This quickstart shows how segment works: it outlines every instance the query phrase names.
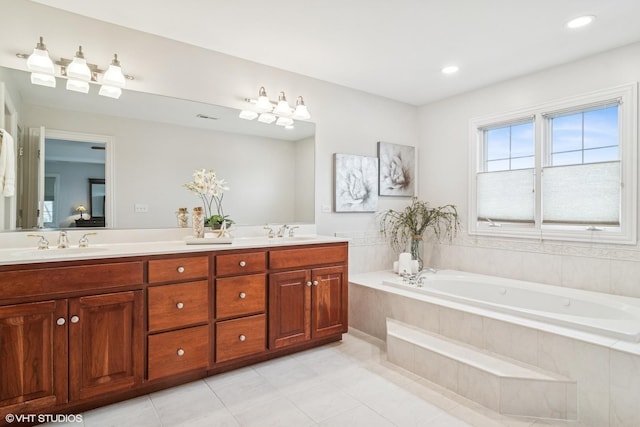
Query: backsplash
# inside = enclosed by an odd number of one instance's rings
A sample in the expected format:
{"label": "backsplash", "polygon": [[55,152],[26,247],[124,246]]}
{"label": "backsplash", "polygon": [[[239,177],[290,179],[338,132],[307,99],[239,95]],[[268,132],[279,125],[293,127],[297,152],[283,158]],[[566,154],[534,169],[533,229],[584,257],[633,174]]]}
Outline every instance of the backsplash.
{"label": "backsplash", "polygon": [[[425,244],[425,266],[443,269],[451,269],[593,291],[640,298],[640,250],[635,246],[624,247],[619,245],[584,244],[555,241],[530,241],[467,236],[460,236],[451,243]],[[350,260],[349,269],[351,274],[391,269],[398,256],[377,231],[364,231],[360,232],[336,232],[334,236],[349,239]]]}

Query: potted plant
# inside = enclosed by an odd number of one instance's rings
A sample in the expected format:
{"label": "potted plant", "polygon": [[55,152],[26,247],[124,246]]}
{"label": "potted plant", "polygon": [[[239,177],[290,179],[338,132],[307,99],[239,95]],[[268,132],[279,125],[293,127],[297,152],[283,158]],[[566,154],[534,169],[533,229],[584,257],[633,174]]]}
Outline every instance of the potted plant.
{"label": "potted plant", "polygon": [[[224,192],[229,190],[225,180],[218,178],[214,170],[199,169],[193,173],[194,181],[184,184],[187,189],[200,196],[204,204],[205,216],[205,226],[215,229],[220,229],[225,221],[228,227],[235,222],[224,214],[222,202],[224,196]],[[215,202],[215,214],[212,209]]]}
{"label": "potted plant", "polygon": [[380,223],[380,230],[384,237],[389,240],[392,248],[401,252],[405,250],[409,242],[412,258],[418,261],[419,269],[423,269],[423,237],[427,230],[431,230],[439,242],[443,238],[452,238],[456,235],[460,228],[459,216],[455,206],[450,204],[442,206],[431,208],[427,202],[419,200],[415,195],[408,206],[402,211],[390,209],[382,213]]}

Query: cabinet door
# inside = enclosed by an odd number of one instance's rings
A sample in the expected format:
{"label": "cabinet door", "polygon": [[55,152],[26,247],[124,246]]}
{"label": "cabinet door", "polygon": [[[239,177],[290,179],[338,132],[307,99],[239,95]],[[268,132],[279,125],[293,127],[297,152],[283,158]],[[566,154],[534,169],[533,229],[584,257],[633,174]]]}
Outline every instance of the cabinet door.
{"label": "cabinet door", "polygon": [[274,273],[269,275],[269,348],[274,349],[311,339],[311,313],[311,283],[309,270],[299,270],[290,272]]}
{"label": "cabinet door", "polygon": [[0,416],[2,421],[7,413],[34,413],[67,401],[67,349],[66,300],[59,300],[0,307]]}
{"label": "cabinet door", "polygon": [[72,400],[87,398],[117,390],[125,390],[142,382],[144,357],[143,315],[144,311],[142,290],[82,297],[69,300],[69,356],[70,392]]}
{"label": "cabinet door", "polygon": [[311,312],[312,338],[318,338],[347,332],[348,304],[347,306],[348,293],[346,277],[346,268],[341,266],[321,268],[312,270],[312,308]]}

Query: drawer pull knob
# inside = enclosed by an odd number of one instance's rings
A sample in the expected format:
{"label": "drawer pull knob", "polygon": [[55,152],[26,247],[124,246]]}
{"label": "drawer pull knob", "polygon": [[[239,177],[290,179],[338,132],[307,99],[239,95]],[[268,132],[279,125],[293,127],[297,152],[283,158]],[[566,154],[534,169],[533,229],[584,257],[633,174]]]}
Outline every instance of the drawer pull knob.
{"label": "drawer pull knob", "polygon": [[61,326],[65,324],[66,322],[65,318],[61,317],[56,320],[57,325]]}
{"label": "drawer pull knob", "polygon": [[240,267],[245,267],[246,265],[246,261],[242,260],[244,261],[240,261],[239,263]]}
{"label": "drawer pull knob", "polygon": [[177,355],[179,356],[183,356],[185,353],[185,351],[181,348],[180,347],[177,351]]}
{"label": "drawer pull knob", "polygon": [[306,282],[306,286],[311,287],[312,286],[312,282],[311,281],[307,281],[309,282]]}
{"label": "drawer pull knob", "polygon": [[319,284],[320,283],[316,280],[314,280],[312,284],[315,286],[318,286]]}
{"label": "drawer pull knob", "polygon": [[242,292],[240,292],[239,297],[241,299],[245,299],[246,297],[246,293]]}
{"label": "drawer pull knob", "polygon": [[184,308],[184,304],[182,302],[178,302],[176,305],[177,309],[182,309]]}
{"label": "drawer pull knob", "polygon": [[70,320],[71,320],[71,323],[75,323],[74,324],[79,322],[80,318],[76,315],[72,316]]}
{"label": "drawer pull knob", "polygon": [[180,266],[177,268],[177,272],[179,273],[183,273],[185,270],[186,269],[182,266]]}
{"label": "drawer pull knob", "polygon": [[239,340],[239,341],[244,342],[246,340],[246,336],[242,334],[238,336]]}

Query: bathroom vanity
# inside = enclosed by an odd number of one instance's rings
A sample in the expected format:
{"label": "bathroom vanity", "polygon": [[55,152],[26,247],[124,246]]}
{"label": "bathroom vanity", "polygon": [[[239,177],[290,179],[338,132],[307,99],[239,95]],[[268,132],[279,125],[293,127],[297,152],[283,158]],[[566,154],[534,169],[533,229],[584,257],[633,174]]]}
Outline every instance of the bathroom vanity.
{"label": "bathroom vanity", "polygon": [[62,259],[39,259],[0,264],[0,424],[5,423],[5,414],[74,413],[341,339],[347,328],[348,244],[340,239],[319,238],[276,243],[261,238],[228,245],[189,246],[181,242],[166,242],[98,251]]}

